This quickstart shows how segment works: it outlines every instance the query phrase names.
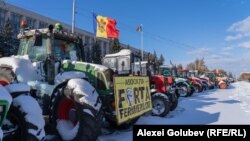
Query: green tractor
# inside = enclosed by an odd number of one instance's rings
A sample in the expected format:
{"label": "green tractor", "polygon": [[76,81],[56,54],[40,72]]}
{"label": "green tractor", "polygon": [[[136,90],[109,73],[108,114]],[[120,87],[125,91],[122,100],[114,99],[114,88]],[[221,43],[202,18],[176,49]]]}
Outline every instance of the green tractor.
{"label": "green tractor", "polygon": [[[77,141],[81,140],[88,141],[95,141],[100,134],[105,120],[113,127],[120,128],[127,128],[134,124],[139,117],[152,109],[148,77],[124,76],[117,74],[110,68],[101,65],[83,62],[83,56],[84,52],[81,38],[73,34],[63,31],[61,27],[50,25],[48,28],[32,30],[22,30],[18,36],[20,43],[18,55],[9,58],[17,58],[16,64],[18,67],[14,71],[19,83],[27,83],[31,88],[32,94],[39,102],[43,110],[43,115],[48,115],[50,128],[57,133],[62,140],[73,141]],[[24,67],[26,65],[18,64],[20,60],[26,60],[32,68]],[[29,73],[31,68],[33,72]]]}

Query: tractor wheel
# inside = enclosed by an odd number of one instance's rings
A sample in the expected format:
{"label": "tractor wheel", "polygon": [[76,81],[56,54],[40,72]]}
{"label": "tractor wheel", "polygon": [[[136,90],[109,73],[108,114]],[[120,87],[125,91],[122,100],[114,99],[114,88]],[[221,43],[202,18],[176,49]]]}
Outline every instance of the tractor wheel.
{"label": "tractor wheel", "polygon": [[157,116],[163,117],[167,115],[169,113],[171,106],[169,98],[165,94],[161,93],[156,93],[152,95],[152,115]]}
{"label": "tractor wheel", "polygon": [[101,122],[97,117],[95,113],[94,108],[89,105],[85,104],[81,104],[77,101],[75,100],[76,98],[72,99],[65,96],[63,93],[65,86],[65,85],[62,87],[56,88],[54,91],[55,96],[52,100],[53,104],[51,108],[53,113],[52,114],[52,121],[54,124],[57,130],[57,132],[62,140],[71,141],[95,141],[100,134],[101,132]]}
{"label": "tractor wheel", "polygon": [[178,98],[176,94],[174,93],[169,95],[171,100],[171,104],[170,111],[172,111],[177,107],[178,103]]}
{"label": "tractor wheel", "polygon": [[178,84],[178,95],[182,97],[186,97],[189,96],[188,89],[188,87],[186,85],[182,84]]}
{"label": "tractor wheel", "polygon": [[226,89],[227,85],[227,84],[223,82],[224,83],[220,83],[219,86],[220,89]]}
{"label": "tractor wheel", "polygon": [[193,87],[194,87],[194,91],[195,93],[199,93],[203,91],[202,90],[201,86],[200,86],[196,84],[194,84]]}
{"label": "tractor wheel", "polygon": [[[4,134],[4,136],[3,141],[40,141],[44,139],[45,135],[44,127],[45,121],[44,123],[42,112],[36,100],[29,96],[23,95],[16,97],[13,101],[14,104],[11,105],[6,118],[4,122],[3,123],[2,127]],[[20,104],[21,102],[19,104],[15,104],[15,100],[17,101],[17,103],[20,101],[26,100],[30,105],[24,105]],[[29,106],[32,106],[32,110],[31,110]],[[20,99],[18,100],[15,99]]]}
{"label": "tractor wheel", "polygon": [[193,86],[192,85],[189,89],[188,87],[188,96],[192,96],[194,94],[194,90],[195,91]]}

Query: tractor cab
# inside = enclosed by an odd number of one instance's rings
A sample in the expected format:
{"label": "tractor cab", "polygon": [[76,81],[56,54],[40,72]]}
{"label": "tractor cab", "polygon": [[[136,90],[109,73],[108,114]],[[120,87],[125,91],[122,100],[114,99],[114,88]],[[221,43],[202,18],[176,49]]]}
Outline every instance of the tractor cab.
{"label": "tractor cab", "polygon": [[188,70],[177,69],[176,74],[177,72],[177,77],[183,78],[187,79],[188,77]]}
{"label": "tractor cab", "polygon": [[[127,49],[123,49],[117,53],[110,54],[106,54],[102,61],[102,64],[107,67],[113,70],[117,75],[121,75],[126,76],[134,74],[132,73],[139,75],[142,73],[144,73],[141,68],[141,57],[136,55],[135,54],[130,51],[132,50]],[[135,65],[136,64],[138,65]]]}
{"label": "tractor cab", "polygon": [[189,70],[187,74],[189,78],[190,77],[197,77],[198,78],[199,77],[198,72],[197,70]]}
{"label": "tractor cab", "polygon": [[82,41],[80,37],[76,35],[62,30],[62,26],[58,23],[54,25],[56,26],[51,25],[47,28],[30,30],[22,29],[18,35],[18,38],[20,41],[18,53],[17,55],[22,56],[28,56],[29,60],[33,63],[33,65],[37,70],[37,71],[40,76],[41,80],[53,85],[55,76],[61,71],[61,65],[63,60],[76,61],[83,61],[83,54],[84,54],[83,50]]}
{"label": "tractor cab", "polygon": [[83,60],[83,56],[82,44],[81,40],[79,36],[62,31],[62,29],[57,26],[53,27],[55,26],[50,25],[49,28],[40,29],[28,30],[21,30],[18,36],[20,40],[19,50],[18,51],[18,55],[28,55],[32,62],[43,61],[47,59],[45,58],[52,57],[56,60],[63,60],[65,59],[75,61]]}

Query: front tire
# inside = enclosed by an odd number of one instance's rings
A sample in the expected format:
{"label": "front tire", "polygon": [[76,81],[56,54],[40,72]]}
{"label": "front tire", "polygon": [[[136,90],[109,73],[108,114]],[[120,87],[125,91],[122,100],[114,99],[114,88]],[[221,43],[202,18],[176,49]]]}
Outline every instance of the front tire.
{"label": "front tire", "polygon": [[226,89],[227,85],[225,82],[223,82],[219,84],[219,88],[222,89]]}
{"label": "front tire", "polygon": [[176,86],[178,86],[177,90],[178,88],[178,95],[182,97],[188,97],[190,95],[188,89],[189,88],[185,85],[183,84],[179,84]]}
{"label": "front tire", "polygon": [[194,87],[194,91],[195,93],[199,93],[202,92],[202,87],[200,85],[196,84],[194,84],[193,87]]}
{"label": "front tire", "polygon": [[176,108],[178,104],[178,98],[176,94],[174,93],[172,94],[170,94],[171,104],[170,111],[173,111],[175,108],[176,110]]}
{"label": "front tire", "polygon": [[152,115],[155,116],[165,117],[169,112],[171,107],[170,101],[168,97],[169,96],[164,95],[166,94],[160,93],[156,93],[152,95]]}

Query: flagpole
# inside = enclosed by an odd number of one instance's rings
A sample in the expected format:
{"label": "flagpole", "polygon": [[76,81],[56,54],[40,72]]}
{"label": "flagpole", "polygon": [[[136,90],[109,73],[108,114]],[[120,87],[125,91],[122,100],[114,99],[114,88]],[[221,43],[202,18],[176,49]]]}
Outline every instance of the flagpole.
{"label": "flagpole", "polygon": [[141,32],[141,52],[142,62],[143,60],[143,30],[142,26],[144,25],[141,24],[142,31]]}
{"label": "flagpole", "polygon": [[73,0],[72,14],[72,33],[74,33],[75,27],[75,0]]}

